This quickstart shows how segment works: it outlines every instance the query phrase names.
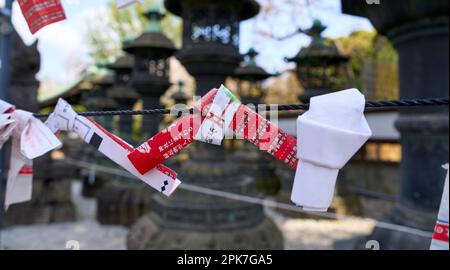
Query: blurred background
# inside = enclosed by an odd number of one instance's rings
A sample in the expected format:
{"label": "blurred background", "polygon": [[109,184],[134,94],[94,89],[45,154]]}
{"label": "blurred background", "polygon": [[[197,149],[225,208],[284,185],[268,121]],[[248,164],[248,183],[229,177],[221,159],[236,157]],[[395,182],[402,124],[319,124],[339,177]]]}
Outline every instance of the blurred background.
{"label": "blurred background", "polygon": [[[172,108],[176,103],[191,106],[195,95],[200,96],[223,83],[245,103],[260,104],[308,103],[311,97],[353,87],[357,88],[370,100],[443,97],[448,99],[448,0],[357,1],[353,0],[151,0],[119,10],[112,0],[61,0],[68,20],[45,27],[35,35],[31,35],[17,3],[12,4],[12,28],[8,26],[8,14],[3,11],[0,19],[2,63],[9,57],[10,65],[2,65],[1,98],[8,100],[19,108],[35,112],[50,113],[60,96],[70,102],[77,111],[98,110]],[[366,116],[374,135],[340,172],[335,196],[329,213],[321,215],[304,213],[291,204],[290,197],[295,171],[244,141],[227,140],[222,147],[195,143],[167,162],[185,184],[170,199],[164,198],[140,181],[122,171],[111,161],[70,133],[62,134],[63,148],[36,160],[34,164],[33,200],[13,207],[1,215],[0,249],[65,249],[72,239],[83,249],[364,249],[378,247],[385,249],[428,249],[440,202],[446,172],[441,166],[448,162],[448,106],[433,107],[367,112]],[[120,116],[95,118],[102,126],[137,147],[177,118],[169,115],[161,116]],[[298,111],[278,113],[278,126],[295,136]],[[0,8],[12,1],[0,0]]]}

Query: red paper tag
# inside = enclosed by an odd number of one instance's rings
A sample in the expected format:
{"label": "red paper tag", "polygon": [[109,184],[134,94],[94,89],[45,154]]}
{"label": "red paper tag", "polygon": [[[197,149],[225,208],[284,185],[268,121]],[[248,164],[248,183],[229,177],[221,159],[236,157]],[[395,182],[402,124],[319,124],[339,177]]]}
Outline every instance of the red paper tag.
{"label": "red paper tag", "polygon": [[[204,118],[203,116],[197,115],[187,115],[182,117],[170,126],[157,134],[128,155],[128,158],[138,171],[142,174],[146,173],[175,155],[194,141],[195,134],[197,133]],[[205,95],[198,103],[196,107],[202,111],[202,115],[208,111],[207,108],[212,102],[217,91],[216,88]]]}
{"label": "red paper tag", "polygon": [[20,174],[25,175],[29,175],[33,174],[33,168],[29,166],[25,166],[27,165],[23,166],[19,172],[17,173]]}
{"label": "red paper tag", "polygon": [[447,224],[437,223],[434,230],[433,239],[440,240],[440,241],[449,242],[449,225]]}
{"label": "red paper tag", "polygon": [[237,136],[243,137],[258,147],[260,150],[268,153],[287,164],[293,168],[296,169],[298,163],[297,154],[297,141],[296,137],[289,135],[257,113],[245,105],[241,105],[235,115],[231,127]]}
{"label": "red paper tag", "polygon": [[181,118],[169,127],[160,132],[128,155],[128,157],[137,170],[142,174],[144,174],[175,155],[184,148],[191,144],[195,133],[197,132],[200,125],[194,125],[194,116],[190,115]]}
{"label": "red paper tag", "polygon": [[26,20],[28,24],[31,33],[34,34],[42,28],[48,25],[56,22],[61,21],[66,19],[65,13],[63,7],[60,2],[60,0],[18,0],[19,5]]}

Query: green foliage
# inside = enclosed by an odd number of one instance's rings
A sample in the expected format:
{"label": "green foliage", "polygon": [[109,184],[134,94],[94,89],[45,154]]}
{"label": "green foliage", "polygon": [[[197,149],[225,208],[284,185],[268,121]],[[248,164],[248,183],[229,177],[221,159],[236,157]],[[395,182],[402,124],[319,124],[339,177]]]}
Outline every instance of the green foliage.
{"label": "green foliage", "polygon": [[350,62],[353,75],[353,86],[363,90],[369,99],[393,99],[398,98],[399,94],[398,85],[398,56],[396,50],[386,37],[379,35],[374,31],[355,31],[347,37],[341,37],[334,40],[343,54],[350,56]]}
{"label": "green foliage", "polygon": [[[105,12],[100,11],[97,17],[89,19],[88,29],[86,34],[90,44],[91,50],[91,56],[94,64],[114,61],[117,58],[123,54],[122,49],[122,43],[127,40],[133,39],[140,35],[148,22],[144,15],[145,12],[150,5],[154,4],[162,6],[161,1],[155,0],[146,0],[144,5],[135,4],[123,9],[118,9],[114,1],[110,2]],[[182,28],[181,20],[173,15],[168,14],[161,23],[164,34],[174,42],[179,47],[181,46]]]}

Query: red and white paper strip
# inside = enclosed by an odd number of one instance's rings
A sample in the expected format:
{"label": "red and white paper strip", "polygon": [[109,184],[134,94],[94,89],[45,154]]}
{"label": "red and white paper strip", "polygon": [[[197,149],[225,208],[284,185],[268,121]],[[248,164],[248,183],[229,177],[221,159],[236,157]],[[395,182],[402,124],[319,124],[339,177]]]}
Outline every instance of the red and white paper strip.
{"label": "red and white paper strip", "polygon": [[116,0],[116,4],[119,9],[124,8],[128,6],[133,4],[138,3],[142,5],[143,4],[143,0]]}
{"label": "red and white paper strip", "polygon": [[243,105],[223,84],[218,91],[195,138],[197,140],[209,143],[220,145],[226,133],[231,130],[238,137],[244,138],[256,146],[262,151],[267,152],[295,169],[297,165],[298,161],[296,156],[297,152],[297,141],[295,137],[286,133],[247,106]]}
{"label": "red and white paper strip", "polygon": [[[144,174],[175,155],[194,141],[194,137],[197,133],[204,117],[199,114],[195,114],[193,115],[187,115],[180,118],[167,128],[163,130],[133,151],[129,153],[128,158],[137,170],[142,174]],[[217,92],[217,89],[213,89],[203,97],[196,104],[196,108],[204,113],[208,112],[208,107],[212,102],[214,97]]]}
{"label": "red and white paper strip", "polygon": [[65,13],[62,5],[60,0],[18,0],[19,5],[22,11],[24,17],[29,27],[31,33],[34,34],[41,29],[46,26],[53,23],[61,21],[66,19]]}
{"label": "red and white paper strip", "polygon": [[[56,148],[62,146],[60,142],[48,128],[39,120],[33,117],[31,113],[20,110],[15,110],[13,106],[0,100],[0,112],[10,112],[6,114],[2,114],[2,116],[9,115],[7,121],[5,122],[0,122],[1,129],[2,145],[10,135],[12,135],[12,147],[7,182],[5,200],[5,209],[7,210],[11,204],[23,202],[30,200],[32,195],[32,159],[40,156]],[[8,127],[3,125],[7,123]]]}
{"label": "red and white paper strip", "polygon": [[431,245],[429,250],[449,250],[449,164],[447,164],[442,167],[447,170],[447,175],[446,177],[444,189],[437,221],[434,232]]}
{"label": "red and white paper strip", "polygon": [[154,169],[142,175],[137,171],[126,156],[135,149],[130,145],[121,139],[107,131],[97,123],[89,118],[78,115],[66,101],[60,99],[57,104],[55,109],[45,124],[54,132],[61,130],[74,132],[87,143],[93,146],[107,157],[149,185],[165,195],[170,196],[177,188],[181,183],[177,178],[176,172],[160,164]]}
{"label": "red and white paper strip", "polygon": [[16,122],[12,119],[11,114],[15,109],[16,108],[12,105],[2,100],[0,100],[0,149],[1,149],[3,145],[10,137],[16,125]]}
{"label": "red and white paper strip", "polygon": [[128,156],[131,162],[141,174],[145,173],[159,164],[172,157],[182,149],[192,143],[194,139],[215,144],[220,144],[223,139],[225,133],[230,129],[257,146],[261,149],[290,165],[291,167],[296,168],[298,162],[296,156],[296,137],[287,134],[280,129],[246,106],[241,104],[223,85],[220,90],[214,89],[209,92],[196,104],[196,108],[201,112],[201,116],[197,114],[182,117],[168,128],[162,131],[132,152]]}
{"label": "red and white paper strip", "polygon": [[227,89],[222,85],[215,96],[213,101],[209,108],[201,125],[198,131],[195,136],[195,140],[213,144],[217,145],[221,145],[224,138],[226,132],[228,128],[232,122],[235,114],[241,104],[239,100]]}

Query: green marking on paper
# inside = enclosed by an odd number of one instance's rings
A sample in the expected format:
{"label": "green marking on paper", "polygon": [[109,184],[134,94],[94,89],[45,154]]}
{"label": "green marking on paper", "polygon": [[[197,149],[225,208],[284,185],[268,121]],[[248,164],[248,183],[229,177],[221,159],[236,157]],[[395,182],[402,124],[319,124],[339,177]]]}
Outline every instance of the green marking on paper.
{"label": "green marking on paper", "polygon": [[227,88],[226,88],[223,84],[219,90],[223,90],[228,97],[235,102],[240,104],[242,102],[235,96],[234,96],[232,92]]}

